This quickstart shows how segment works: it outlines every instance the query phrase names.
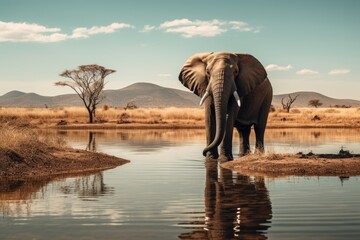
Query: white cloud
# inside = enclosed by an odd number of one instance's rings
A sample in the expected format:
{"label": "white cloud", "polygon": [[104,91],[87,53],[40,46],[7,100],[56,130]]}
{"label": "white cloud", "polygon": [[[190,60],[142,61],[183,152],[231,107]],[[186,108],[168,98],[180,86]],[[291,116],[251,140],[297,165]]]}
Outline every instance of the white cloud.
{"label": "white cloud", "polygon": [[270,65],[266,66],[266,70],[269,71],[287,71],[293,68],[292,67],[291,65],[284,66],[281,66],[274,64],[268,64]]}
{"label": "white cloud", "polygon": [[149,32],[155,29],[157,27],[149,25],[145,25],[144,28],[139,32]]}
{"label": "white cloud", "polygon": [[92,35],[103,33],[112,33],[119,29],[128,28],[134,28],[131,25],[123,23],[113,23],[107,26],[96,26],[89,28],[82,28],[84,27],[74,29],[72,35],[69,37],[72,38],[86,38]]}
{"label": "white cloud", "polygon": [[65,40],[68,36],[66,34],[58,33],[62,30],[58,28],[48,28],[42,25],[25,23],[5,22],[0,21],[0,42],[27,42],[31,41],[40,42],[53,42]]}
{"label": "white cloud", "polygon": [[224,24],[225,23],[221,21],[216,19],[208,21],[203,21],[199,20],[191,21],[187,19],[175,19],[175,20],[162,23],[159,28],[161,29],[165,29],[166,32],[176,33],[180,33],[183,37],[190,38],[196,36],[211,37],[216,36],[222,33],[228,31],[220,26]]}
{"label": "white cloud", "polygon": [[119,29],[126,28],[132,28],[133,26],[123,23],[113,23],[107,26],[96,26],[89,28],[78,28],[74,29],[71,35],[64,33],[62,33],[60,28],[49,28],[38,24],[32,23],[26,23],[4,22],[0,21],[0,42],[56,42],[63,41],[69,39],[86,38],[92,35],[104,33],[112,33]]}
{"label": "white cloud", "polygon": [[257,28],[250,27],[248,23],[240,21],[224,21],[217,19],[209,20],[207,21],[201,20],[177,19],[171,21],[167,21],[159,25],[159,29],[163,29],[166,32],[174,33],[178,33],[182,36],[186,38],[191,38],[196,36],[209,37],[213,37],[221,34],[230,30],[245,32],[259,32],[259,29]]}
{"label": "white cloud", "polygon": [[163,78],[167,78],[172,76],[172,74],[166,73],[162,73],[158,74],[158,76]]}
{"label": "white cloud", "polygon": [[232,26],[231,25],[231,29],[237,30],[243,32],[249,32],[253,31],[253,28],[249,27],[249,24],[245,22],[239,21],[231,21],[229,22]]}
{"label": "white cloud", "polygon": [[349,69],[334,69],[332,70],[327,74],[331,75],[335,75],[346,74],[350,73],[351,70]]}
{"label": "white cloud", "polygon": [[168,28],[181,26],[186,25],[192,25],[193,23],[193,22],[187,19],[176,19],[172,21],[167,21],[161,24],[160,27],[161,28]]}
{"label": "white cloud", "polygon": [[308,69],[303,69],[298,71],[297,70],[296,74],[301,75],[315,75],[319,73],[319,72],[314,70]]}
{"label": "white cloud", "polygon": [[184,37],[186,38],[190,38],[196,36],[211,37],[216,36],[227,31],[224,29],[219,28],[221,27],[208,25],[206,26],[187,26],[176,28],[171,28],[166,30],[166,32],[170,32],[179,33]]}

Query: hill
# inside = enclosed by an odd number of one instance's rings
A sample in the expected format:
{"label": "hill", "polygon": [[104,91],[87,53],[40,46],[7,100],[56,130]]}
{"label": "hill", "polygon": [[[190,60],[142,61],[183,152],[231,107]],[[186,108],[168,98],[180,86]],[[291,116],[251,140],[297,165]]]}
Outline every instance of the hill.
{"label": "hill", "polygon": [[105,92],[106,98],[103,103],[114,106],[125,106],[129,102],[134,102],[137,106],[144,107],[167,107],[171,106],[180,107],[193,107],[199,104],[199,98],[190,92],[169,88],[162,87],[154,84],[146,83],[136,83],[121,89],[117,90],[106,90]]}
{"label": "hill", "polygon": [[[295,101],[292,106],[295,107],[308,107],[308,104],[310,100],[315,99],[319,99],[322,104],[324,104],[320,107],[329,107],[337,105],[342,106],[360,107],[360,101],[356,100],[346,99],[337,99],[326,96],[316,92],[295,92],[289,94],[293,97],[294,97],[298,95],[297,99]],[[288,94],[281,94],[279,95],[274,95],[273,98],[273,105],[276,107],[281,107],[281,101],[283,97],[285,103],[288,98]]]}
{"label": "hill", "polygon": [[[199,101],[200,99],[192,93],[188,91],[184,91],[176,89],[163,87],[149,83],[136,83],[120,89],[114,90],[104,90],[105,98],[101,104],[106,104],[110,106],[123,107],[130,102],[134,102],[137,106],[142,107],[198,107]],[[35,93],[26,93],[18,91],[12,91],[0,96],[0,106],[25,107],[44,107],[45,103],[49,107],[82,106],[84,105],[76,94],[68,94],[55,96],[51,97],[39,95]],[[323,103],[322,107],[328,107],[338,105],[342,106],[343,105],[355,107],[360,107],[360,101],[348,99],[336,99],[314,92],[297,92],[293,93],[289,93],[293,96],[299,95],[293,105],[295,107],[308,107],[309,100],[314,99],[318,99]],[[281,99],[283,98],[287,99],[288,94],[282,94],[280,95],[274,95],[273,104],[276,108],[281,107]]]}

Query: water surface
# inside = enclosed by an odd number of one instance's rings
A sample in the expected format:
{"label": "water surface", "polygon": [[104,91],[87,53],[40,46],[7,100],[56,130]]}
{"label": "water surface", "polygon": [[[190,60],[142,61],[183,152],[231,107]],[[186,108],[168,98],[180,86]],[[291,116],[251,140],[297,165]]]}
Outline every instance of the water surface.
{"label": "water surface", "polygon": [[[140,130],[142,131],[128,130],[124,131],[99,131],[92,133],[85,131],[64,131],[47,133],[64,136],[72,147],[99,151],[129,159],[131,163],[109,170],[89,175],[54,179],[41,179],[29,182],[24,181],[0,182],[0,239],[174,239],[358,239],[360,235],[360,196],[359,177],[290,177],[279,179],[273,179],[238,175],[228,170],[219,168],[216,161],[208,162],[201,156],[205,137],[202,130]],[[267,130],[266,149],[273,152],[285,152],[312,151],[318,153],[337,153],[341,148],[358,153],[360,152],[360,136],[358,129],[316,129],[282,130]],[[234,153],[238,149],[236,140],[234,144]]]}

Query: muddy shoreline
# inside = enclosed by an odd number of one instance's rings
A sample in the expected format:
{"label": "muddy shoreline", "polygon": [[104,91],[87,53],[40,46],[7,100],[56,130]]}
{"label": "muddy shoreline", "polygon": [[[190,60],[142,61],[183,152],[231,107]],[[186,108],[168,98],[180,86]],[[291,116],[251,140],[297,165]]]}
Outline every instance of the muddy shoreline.
{"label": "muddy shoreline", "polygon": [[36,154],[36,157],[30,157],[25,154],[20,154],[10,150],[4,151],[0,151],[0,177],[3,179],[24,179],[44,177],[55,177],[61,175],[67,175],[91,173],[113,168],[130,162],[127,160],[101,153],[87,151],[68,148],[58,148],[56,149],[52,149],[46,152],[40,152]]}
{"label": "muddy shoreline", "polygon": [[262,155],[253,154],[245,156],[233,161],[222,163],[222,167],[232,170],[244,175],[273,177],[300,176],[343,176],[347,177],[360,175],[360,154],[348,155],[348,156],[337,154],[266,154]]}

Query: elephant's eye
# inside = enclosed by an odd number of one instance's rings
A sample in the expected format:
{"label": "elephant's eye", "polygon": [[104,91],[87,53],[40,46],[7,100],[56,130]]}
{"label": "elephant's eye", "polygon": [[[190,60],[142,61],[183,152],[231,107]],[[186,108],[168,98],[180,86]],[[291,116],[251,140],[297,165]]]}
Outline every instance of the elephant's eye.
{"label": "elephant's eye", "polygon": [[229,64],[230,69],[232,69],[235,76],[236,75],[238,74],[238,70],[236,66],[235,68],[235,66],[231,64],[230,66]]}

